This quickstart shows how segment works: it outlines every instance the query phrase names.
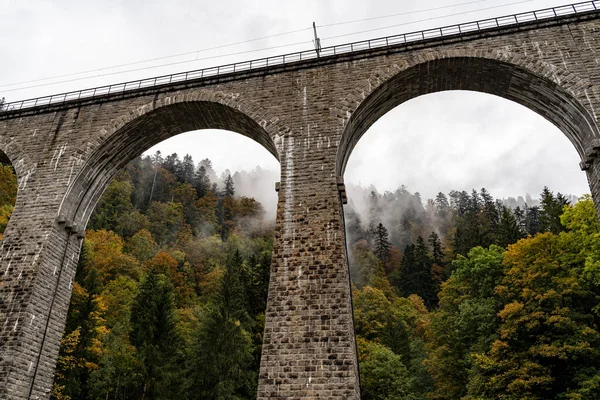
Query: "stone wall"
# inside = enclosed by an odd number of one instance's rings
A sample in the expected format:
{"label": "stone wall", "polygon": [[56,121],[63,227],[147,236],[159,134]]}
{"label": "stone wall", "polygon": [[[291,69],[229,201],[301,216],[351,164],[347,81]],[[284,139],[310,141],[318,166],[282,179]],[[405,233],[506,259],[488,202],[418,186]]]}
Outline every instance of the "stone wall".
{"label": "stone wall", "polygon": [[235,131],[259,142],[280,160],[281,174],[274,249],[258,395],[260,399],[294,398],[359,399],[359,381],[344,233],[340,183],[349,154],[364,132],[382,115],[403,102],[420,95],[443,90],[475,90],[495,94],[520,103],[552,121],[565,133],[582,159],[582,167],[586,169],[596,204],[600,204],[600,175],[596,160],[600,103],[600,46],[598,13],[554,23],[540,24],[432,41],[418,45],[351,54],[265,70],[136,92],[16,113],[0,113],[0,147],[14,163],[20,181],[17,203],[0,248],[0,399],[48,399],[84,228],[97,200],[110,181],[126,163],[160,141],[189,130],[215,128]]}

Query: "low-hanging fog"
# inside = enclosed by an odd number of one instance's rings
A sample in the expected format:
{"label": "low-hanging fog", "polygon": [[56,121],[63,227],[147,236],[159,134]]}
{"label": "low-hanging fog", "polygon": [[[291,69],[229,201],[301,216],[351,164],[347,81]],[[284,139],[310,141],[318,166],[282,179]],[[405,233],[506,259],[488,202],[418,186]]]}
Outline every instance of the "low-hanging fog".
{"label": "low-hanging fog", "polygon": [[[514,206],[527,202],[530,206],[535,204],[543,187],[547,186],[553,191],[569,195],[580,196],[589,191],[585,173],[580,171],[578,155],[568,139],[553,125],[540,116],[513,102],[487,94],[463,91],[449,91],[422,96],[400,105],[378,120],[365,134],[352,152],[344,175],[351,205],[364,219],[368,215],[366,200],[372,189],[381,194],[387,191],[393,192],[404,185],[410,193],[418,192],[424,204],[438,193],[486,188],[496,198],[506,199],[506,204]],[[163,155],[178,153],[180,158],[189,153],[196,163],[205,158],[211,159],[218,180],[230,172],[236,185],[236,195],[254,197],[263,205],[268,218],[275,219],[277,196],[274,185],[280,178],[278,161],[261,145],[237,133],[217,130],[184,133],[159,144],[145,153],[150,155],[159,149]]]}

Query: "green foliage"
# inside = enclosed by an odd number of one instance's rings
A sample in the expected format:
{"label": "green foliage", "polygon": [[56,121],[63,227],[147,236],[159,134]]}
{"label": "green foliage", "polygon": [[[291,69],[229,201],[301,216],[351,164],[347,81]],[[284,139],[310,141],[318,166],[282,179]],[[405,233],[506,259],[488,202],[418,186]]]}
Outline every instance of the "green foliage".
{"label": "green foliage", "polygon": [[[591,198],[584,198],[575,206],[566,206],[566,197],[544,189],[540,206],[523,204],[510,210],[485,191],[440,193],[423,207],[420,196],[402,187],[393,192],[370,193],[368,222],[350,208],[346,209],[355,319],[363,399],[526,399],[547,398],[584,399],[599,397],[600,299],[600,227]],[[110,185],[91,218],[77,273],[53,391],[53,398],[120,399],[167,399],[172,398],[255,399],[270,272],[273,230],[262,222],[264,209],[252,198],[236,197],[232,178],[227,172],[219,191],[209,159],[195,166],[191,157],[156,155],[134,160]],[[0,206],[0,230],[5,226],[13,204]],[[12,169],[8,186],[17,188]],[[522,239],[538,232],[550,232]]]}
{"label": "green foliage", "polygon": [[[273,229],[263,224],[263,207],[252,198],[235,198],[233,180],[229,178],[224,192],[218,194],[210,182],[210,176],[215,175],[207,159],[195,170],[191,157],[186,156],[182,162],[174,155],[163,157],[158,152],[155,156],[135,160],[110,184],[90,220],[90,226],[83,244],[59,363],[52,396],[62,399],[72,398],[103,399],[255,398],[270,268]],[[227,241],[214,234],[221,234],[225,225]]]}
{"label": "green foliage", "polygon": [[175,368],[173,364],[173,355],[177,346],[175,301],[172,284],[166,276],[151,270],[142,281],[140,288],[131,308],[131,323],[130,340],[132,345],[136,347],[138,361],[141,368],[142,381],[140,383],[141,389],[139,393],[141,398],[171,398],[174,393],[170,390],[169,379]]}
{"label": "green foliage", "polygon": [[369,400],[389,400],[412,399],[416,398],[411,395],[411,379],[409,371],[403,363],[400,357],[385,346],[375,343],[369,343],[365,341],[359,341],[359,351],[361,354],[360,362],[361,376],[361,391],[362,399]]}
{"label": "green foliage", "polygon": [[222,276],[217,297],[213,305],[205,308],[199,317],[200,323],[198,330],[195,335],[196,339],[189,356],[188,375],[191,377],[188,390],[201,398],[224,399],[249,398],[254,391],[257,377],[250,367],[252,360],[253,344],[248,329],[250,319],[245,306],[245,289],[240,277],[243,266],[243,261],[236,250],[229,258],[225,272]]}
{"label": "green foliage", "polygon": [[477,384],[473,371],[473,354],[478,354],[488,350],[496,334],[498,326],[496,315],[502,305],[495,294],[495,288],[504,275],[502,263],[504,250],[497,246],[491,246],[488,250],[478,247],[471,250],[467,257],[460,256],[453,262],[454,270],[450,279],[443,284],[439,297],[439,310],[431,314],[431,324],[428,330],[428,337],[430,352],[428,365],[436,386],[432,399],[459,399],[466,395],[469,387]]}

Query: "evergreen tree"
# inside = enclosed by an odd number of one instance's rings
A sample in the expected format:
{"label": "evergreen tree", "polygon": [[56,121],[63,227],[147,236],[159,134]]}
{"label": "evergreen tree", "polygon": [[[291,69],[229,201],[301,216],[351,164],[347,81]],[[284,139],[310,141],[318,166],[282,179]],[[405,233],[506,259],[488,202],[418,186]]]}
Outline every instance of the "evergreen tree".
{"label": "evergreen tree", "polygon": [[544,187],[541,196],[541,208],[539,217],[540,231],[545,232],[551,232],[557,234],[561,232],[564,228],[560,222],[560,216],[562,215],[564,207],[568,204],[568,200],[559,192],[556,197],[547,187]]}
{"label": "evergreen tree", "polygon": [[507,206],[503,206],[498,227],[498,237],[497,244],[501,246],[506,248],[510,244],[516,243],[522,236],[517,220],[513,214]]}
{"label": "evergreen tree", "polygon": [[535,206],[531,207],[526,207],[525,212],[525,225],[527,234],[534,236],[538,233],[541,232],[540,211],[539,207]]}
{"label": "evergreen tree", "polygon": [[199,164],[194,176],[193,185],[192,185],[196,190],[198,198],[202,198],[209,191],[211,186],[210,179],[207,173],[206,169],[203,165]]}
{"label": "evergreen tree", "polygon": [[488,247],[496,242],[498,233],[498,226],[500,218],[500,214],[496,203],[490,193],[484,188],[482,188],[480,193],[482,202],[480,215],[481,237],[477,244],[483,247]]}
{"label": "evergreen tree", "polygon": [[177,173],[179,169],[180,161],[178,156],[176,152],[172,154],[165,157],[161,165],[161,167],[169,172],[175,176],[177,176]]}
{"label": "evergreen tree", "polygon": [[373,233],[374,249],[374,253],[378,258],[384,265],[388,263],[390,259],[391,251],[391,244],[388,239],[388,233],[387,229],[382,225],[384,224],[379,223],[376,228],[375,232]]}
{"label": "evergreen tree", "polygon": [[406,247],[400,266],[398,273],[393,278],[402,296],[407,297],[413,294],[419,295],[424,301],[426,305],[430,307],[436,304],[436,287],[433,275],[433,261],[428,251],[425,242],[421,236],[418,236],[416,245],[410,245]]}
{"label": "evergreen tree", "polygon": [[242,260],[237,250],[229,259],[227,265],[214,306],[209,308],[201,318],[201,324],[196,334],[195,343],[190,354],[188,371],[189,379],[188,395],[191,397],[222,400],[240,398],[248,398],[252,396],[257,377],[249,368],[252,361],[252,342],[246,327],[249,319],[245,306],[245,288],[240,279],[242,267]]}
{"label": "evergreen tree", "polygon": [[172,284],[167,277],[151,270],[146,276],[140,287],[139,293],[134,300],[131,313],[131,326],[130,341],[136,347],[138,357],[142,370],[143,380],[140,384],[139,395],[140,399],[149,398],[173,398],[169,393],[169,377],[174,367],[172,363],[174,351],[177,346],[175,302]]}
{"label": "evergreen tree", "polygon": [[176,169],[175,174],[179,182],[186,183],[191,185],[194,181],[195,175],[195,165],[192,158],[189,154],[186,154],[181,162],[176,165]]}

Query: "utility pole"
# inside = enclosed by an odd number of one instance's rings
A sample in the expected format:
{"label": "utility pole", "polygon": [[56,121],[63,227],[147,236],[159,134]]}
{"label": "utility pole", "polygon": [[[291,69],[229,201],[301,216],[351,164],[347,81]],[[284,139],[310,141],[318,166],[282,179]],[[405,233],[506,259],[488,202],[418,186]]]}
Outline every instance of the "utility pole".
{"label": "utility pole", "polygon": [[314,40],[315,49],[318,57],[320,56],[321,46],[320,39],[319,39],[317,34],[316,25],[314,21],[313,22]]}

